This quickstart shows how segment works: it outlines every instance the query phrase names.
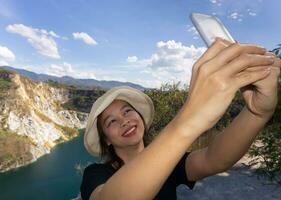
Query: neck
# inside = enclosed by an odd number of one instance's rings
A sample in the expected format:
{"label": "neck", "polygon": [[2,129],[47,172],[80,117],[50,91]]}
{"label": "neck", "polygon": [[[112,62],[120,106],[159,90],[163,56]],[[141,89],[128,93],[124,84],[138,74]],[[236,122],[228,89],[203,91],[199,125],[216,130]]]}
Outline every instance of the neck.
{"label": "neck", "polygon": [[127,163],[134,158],[144,149],[144,145],[143,141],[141,142],[136,145],[130,146],[119,148],[115,148],[116,154],[123,160],[125,164]]}

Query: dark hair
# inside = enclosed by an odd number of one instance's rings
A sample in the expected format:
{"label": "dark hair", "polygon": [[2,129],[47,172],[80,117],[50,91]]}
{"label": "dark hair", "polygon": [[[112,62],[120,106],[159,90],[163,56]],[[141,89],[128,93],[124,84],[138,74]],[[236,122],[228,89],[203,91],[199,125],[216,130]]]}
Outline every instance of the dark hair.
{"label": "dark hair", "polygon": [[[104,163],[111,164],[115,169],[119,169],[120,168],[124,165],[124,161],[117,155],[114,148],[112,144],[108,145],[107,146],[106,140],[106,136],[103,131],[101,124],[101,113],[97,118],[97,127],[99,138],[101,152],[100,150],[100,157]],[[145,147],[149,144],[146,142],[146,138],[148,134],[148,133],[145,126],[145,122],[141,114],[135,109],[130,105],[140,116],[143,122],[145,128],[144,133],[143,142],[144,140],[144,145]]]}

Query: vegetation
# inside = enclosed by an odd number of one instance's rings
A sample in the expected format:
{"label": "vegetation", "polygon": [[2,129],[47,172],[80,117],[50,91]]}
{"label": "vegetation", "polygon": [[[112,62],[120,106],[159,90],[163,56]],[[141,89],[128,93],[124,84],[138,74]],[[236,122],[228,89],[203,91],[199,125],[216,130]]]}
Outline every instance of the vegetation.
{"label": "vegetation", "polygon": [[63,132],[69,139],[74,137],[78,135],[79,133],[78,129],[73,128],[59,125],[57,124],[55,124],[56,127],[63,131]]}
{"label": "vegetation", "polygon": [[12,84],[11,79],[10,77],[12,73],[9,71],[2,69],[0,69],[0,99],[3,99],[6,95],[8,90],[11,88]]}
{"label": "vegetation", "polygon": [[[183,105],[187,97],[188,93],[188,88],[179,89],[180,82],[173,84],[164,84],[158,89],[150,90],[146,90],[145,93],[152,99],[155,109],[155,114],[154,119],[149,131],[149,134],[145,136],[144,140],[146,144],[150,143],[156,135],[158,135],[161,130],[171,121]],[[193,143],[192,147],[188,150],[193,150],[197,149],[202,148],[208,145],[208,144],[217,132],[213,129],[205,133]]]}
{"label": "vegetation", "polygon": [[[48,117],[42,113],[37,110],[35,110],[36,115],[42,120],[47,123],[54,123],[56,128],[60,130],[65,134],[68,139],[69,137],[69,139],[74,137],[78,135],[79,133],[77,129],[64,126],[58,124],[54,122]],[[62,139],[64,138],[59,138],[59,139],[55,141],[58,143],[59,143],[65,140]]]}
{"label": "vegetation", "polygon": [[0,129],[0,147],[1,145],[0,152],[0,170],[6,169],[16,164],[22,164],[32,159],[32,155],[30,152],[29,147],[31,143],[31,141],[25,136],[21,136],[17,134],[10,131],[4,129]]}
{"label": "vegetation", "polygon": [[76,87],[72,85],[68,85],[61,83],[60,83],[57,81],[55,81],[50,79],[46,81],[47,84],[52,87],[58,88],[71,89],[75,89]]}
{"label": "vegetation", "polygon": [[73,90],[70,91],[70,100],[62,105],[63,108],[68,110],[72,110],[89,113],[91,109],[92,105],[96,100],[99,97],[106,92],[104,89],[100,89],[98,88],[94,90],[83,90],[79,89]]}
{"label": "vegetation", "polygon": [[42,113],[37,110],[34,110],[34,111],[38,117],[42,120],[47,123],[51,123],[53,121],[51,119]]}

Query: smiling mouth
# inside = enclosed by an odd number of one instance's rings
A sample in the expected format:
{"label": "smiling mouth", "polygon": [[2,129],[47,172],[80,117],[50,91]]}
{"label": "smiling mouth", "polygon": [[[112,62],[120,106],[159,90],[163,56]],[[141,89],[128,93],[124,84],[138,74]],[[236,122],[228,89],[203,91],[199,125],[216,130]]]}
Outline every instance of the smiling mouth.
{"label": "smiling mouth", "polygon": [[129,137],[135,134],[136,130],[135,132],[136,128],[136,126],[131,127],[128,131],[127,131],[123,134],[121,135],[124,137]]}

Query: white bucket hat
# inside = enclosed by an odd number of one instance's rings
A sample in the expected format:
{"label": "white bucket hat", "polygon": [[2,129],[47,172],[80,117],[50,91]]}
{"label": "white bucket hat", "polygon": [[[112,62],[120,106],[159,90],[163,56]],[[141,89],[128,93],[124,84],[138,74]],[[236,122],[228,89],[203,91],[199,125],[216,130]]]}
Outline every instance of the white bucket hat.
{"label": "white bucket hat", "polygon": [[120,86],[118,87],[114,87],[109,90],[95,101],[92,107],[87,123],[86,130],[84,136],[84,144],[87,150],[91,155],[96,156],[100,156],[101,149],[100,146],[100,140],[97,127],[97,118],[115,99],[127,101],[134,109],[140,113],[144,120],[145,126],[147,130],[148,130],[153,120],[154,114],[154,108],[153,103],[149,96],[139,90],[133,88],[128,86]]}

